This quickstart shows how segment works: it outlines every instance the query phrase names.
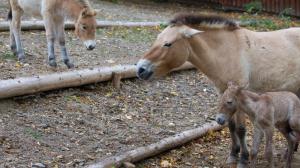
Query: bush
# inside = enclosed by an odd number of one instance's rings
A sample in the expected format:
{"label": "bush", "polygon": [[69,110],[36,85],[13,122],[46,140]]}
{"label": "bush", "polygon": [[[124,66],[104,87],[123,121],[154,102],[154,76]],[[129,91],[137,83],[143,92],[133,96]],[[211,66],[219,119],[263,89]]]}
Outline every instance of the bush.
{"label": "bush", "polygon": [[256,0],[254,1],[253,1],[244,5],[244,10],[245,8],[246,12],[251,13],[257,13],[261,12],[263,8],[262,6],[262,2],[260,0]]}

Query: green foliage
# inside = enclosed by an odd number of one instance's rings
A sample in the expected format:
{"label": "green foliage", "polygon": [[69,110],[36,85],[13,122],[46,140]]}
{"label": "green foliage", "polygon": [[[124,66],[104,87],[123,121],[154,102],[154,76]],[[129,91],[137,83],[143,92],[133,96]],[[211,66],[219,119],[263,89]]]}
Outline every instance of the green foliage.
{"label": "green foliage", "polygon": [[256,0],[254,1],[253,1],[244,5],[244,10],[245,8],[246,12],[251,13],[257,13],[261,12],[263,8],[262,6],[262,2],[260,0]]}
{"label": "green foliage", "polygon": [[241,22],[247,27],[251,29],[262,31],[276,30],[285,27],[278,23],[277,23],[271,19],[253,19],[247,15],[242,15],[244,16],[240,17]]}
{"label": "green foliage", "polygon": [[169,25],[166,23],[161,23],[159,26],[160,29],[164,29]]}
{"label": "green foliage", "polygon": [[273,20],[269,19],[261,19],[263,20],[259,20],[258,24],[259,22],[260,26],[266,28],[268,30],[275,30],[279,29],[279,27]]}
{"label": "green foliage", "polygon": [[290,17],[294,12],[294,9],[290,8],[286,8],[279,13],[279,17],[284,18],[288,17],[289,19]]}

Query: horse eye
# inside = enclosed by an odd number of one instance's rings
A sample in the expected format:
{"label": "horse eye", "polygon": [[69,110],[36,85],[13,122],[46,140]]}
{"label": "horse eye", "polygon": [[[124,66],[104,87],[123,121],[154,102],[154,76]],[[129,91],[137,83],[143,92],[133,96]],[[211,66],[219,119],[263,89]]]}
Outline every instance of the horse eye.
{"label": "horse eye", "polygon": [[228,105],[232,105],[233,103],[234,102],[230,100],[228,101],[227,102]]}
{"label": "horse eye", "polygon": [[164,47],[171,47],[172,45],[172,43],[166,43],[165,42]]}
{"label": "horse eye", "polygon": [[83,30],[86,30],[87,28],[87,26],[85,25],[83,25],[81,26]]}

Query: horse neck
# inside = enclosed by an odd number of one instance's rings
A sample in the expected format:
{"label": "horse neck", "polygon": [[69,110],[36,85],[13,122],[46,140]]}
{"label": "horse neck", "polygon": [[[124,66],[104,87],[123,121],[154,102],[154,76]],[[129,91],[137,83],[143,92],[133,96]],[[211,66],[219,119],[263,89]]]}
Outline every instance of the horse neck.
{"label": "horse neck", "polygon": [[79,14],[80,16],[82,10],[84,9],[83,5],[82,5],[78,2],[75,0],[64,0],[63,3],[63,7],[67,13],[67,14],[72,20],[76,21],[79,17]]}
{"label": "horse neck", "polygon": [[256,113],[259,102],[260,96],[257,94],[253,92],[245,90],[239,90],[236,95],[238,104],[238,108],[248,115],[252,121],[253,120],[255,119],[257,115]]}
{"label": "horse neck", "polygon": [[240,57],[238,57],[238,46],[232,42],[238,43],[235,33],[233,31],[223,30],[209,30],[200,34],[188,39],[191,47],[191,53],[189,59],[189,61],[212,80],[218,89],[222,92],[226,89],[228,81],[232,80],[239,84],[245,84],[243,71],[242,68],[243,68],[240,64]]}

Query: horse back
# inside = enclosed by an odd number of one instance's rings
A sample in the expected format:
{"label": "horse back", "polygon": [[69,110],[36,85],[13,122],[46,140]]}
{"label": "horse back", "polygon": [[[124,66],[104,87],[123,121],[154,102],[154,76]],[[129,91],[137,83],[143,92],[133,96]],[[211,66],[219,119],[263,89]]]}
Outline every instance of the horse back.
{"label": "horse back", "polygon": [[245,59],[249,68],[249,87],[255,90],[260,91],[279,91],[283,90],[295,92],[300,88],[300,28],[290,28],[276,31],[266,32],[255,32],[245,29],[239,30],[239,38],[241,46],[239,55]]}

